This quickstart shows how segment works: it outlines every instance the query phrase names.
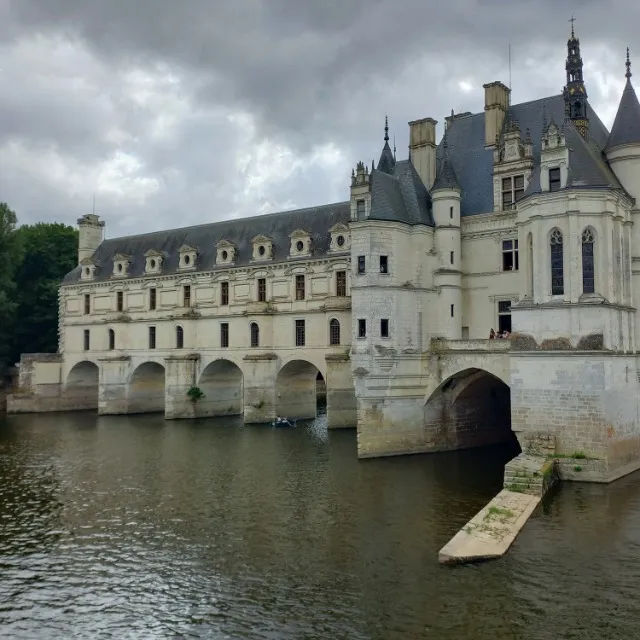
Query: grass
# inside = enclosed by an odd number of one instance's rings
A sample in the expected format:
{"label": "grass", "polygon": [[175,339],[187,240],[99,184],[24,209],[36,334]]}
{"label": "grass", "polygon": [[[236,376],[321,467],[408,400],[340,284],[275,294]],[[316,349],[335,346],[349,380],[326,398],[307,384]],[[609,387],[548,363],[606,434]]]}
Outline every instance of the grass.
{"label": "grass", "polygon": [[485,520],[491,517],[495,517],[501,519],[513,518],[516,515],[509,509],[495,506],[491,506],[485,516]]}

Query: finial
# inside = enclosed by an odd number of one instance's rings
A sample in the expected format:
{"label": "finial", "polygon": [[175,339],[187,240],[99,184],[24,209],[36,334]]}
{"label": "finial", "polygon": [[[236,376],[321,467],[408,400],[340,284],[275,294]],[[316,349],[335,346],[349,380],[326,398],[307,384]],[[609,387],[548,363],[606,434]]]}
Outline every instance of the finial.
{"label": "finial", "polygon": [[546,105],[544,105],[543,108],[543,114],[542,112],[543,118],[543,125],[542,129],[543,133],[546,132],[547,126],[547,114]]}
{"label": "finial", "polygon": [[575,16],[574,18],[573,14],[569,21],[571,22],[571,37],[574,38],[575,38],[574,28]]}
{"label": "finial", "polygon": [[384,139],[386,143],[387,142],[389,141],[388,130],[389,132],[388,121],[388,116],[385,116],[385,135]]}
{"label": "finial", "polygon": [[372,160],[372,165],[371,170],[372,172],[375,168],[375,164],[374,160]]}
{"label": "finial", "polygon": [[630,79],[632,75],[631,70],[630,54],[629,47],[627,47],[626,52],[626,69],[625,78]]}
{"label": "finial", "polygon": [[395,136],[394,134],[393,141],[393,149],[394,161],[396,158],[396,143]]}

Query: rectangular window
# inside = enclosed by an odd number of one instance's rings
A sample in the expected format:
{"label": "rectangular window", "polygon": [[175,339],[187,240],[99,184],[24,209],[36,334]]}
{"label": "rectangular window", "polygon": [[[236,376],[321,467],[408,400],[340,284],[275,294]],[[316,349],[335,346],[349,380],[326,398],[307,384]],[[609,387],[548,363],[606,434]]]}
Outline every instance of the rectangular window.
{"label": "rectangular window", "polygon": [[150,288],[149,291],[149,309],[151,310],[155,310],[157,305],[157,295],[156,288]]}
{"label": "rectangular window", "polygon": [[453,215],[454,209],[453,207],[450,207],[450,219],[453,219]]}
{"label": "rectangular window", "polygon": [[336,295],[339,297],[346,297],[347,293],[346,278],[346,271],[336,271]]}
{"label": "rectangular window", "polygon": [[389,336],[389,320],[387,319],[381,319],[380,324],[380,333],[382,338],[388,338]]}
{"label": "rectangular window", "polygon": [[221,283],[221,306],[225,306],[229,304],[229,281],[225,281]]}
{"label": "rectangular window", "polygon": [[366,319],[358,319],[358,338],[366,338]]}
{"label": "rectangular window", "polygon": [[186,307],[190,307],[191,305],[191,286],[189,285],[184,285],[183,288],[183,306]]}
{"label": "rectangular window", "polygon": [[559,191],[561,187],[561,183],[560,168],[554,168],[549,170],[549,191]]}
{"label": "rectangular window", "polygon": [[450,264],[454,265],[454,251],[451,251],[450,254]]}
{"label": "rectangular window", "polygon": [[305,346],[305,320],[295,320],[295,342],[296,346]]}
{"label": "rectangular window", "polygon": [[123,312],[123,292],[118,290],[117,295],[117,311],[121,312],[122,310]]}
{"label": "rectangular window", "polygon": [[220,344],[222,348],[229,348],[229,323],[221,323],[220,328]]}
{"label": "rectangular window", "polygon": [[305,300],[305,275],[296,275],[295,280],[295,300]]}
{"label": "rectangular window", "polygon": [[514,239],[512,240],[508,240],[502,241],[502,271],[515,271],[519,270],[518,239]]}
{"label": "rectangular window", "polygon": [[498,301],[498,329],[500,335],[505,331],[511,332],[511,301]]}
{"label": "rectangular window", "polygon": [[516,176],[508,177],[502,179],[502,208],[504,211],[514,209],[515,205],[524,195],[524,175],[518,175]]}
{"label": "rectangular window", "polygon": [[114,330],[110,329],[109,328],[108,334],[109,346],[109,350],[114,350],[115,348],[115,334]]}
{"label": "rectangular window", "polygon": [[266,278],[259,278],[257,281],[257,293],[259,302],[266,302],[267,297],[266,294]]}
{"label": "rectangular window", "polygon": [[383,274],[388,274],[388,257],[386,256],[382,256],[381,254],[380,259],[380,273]]}
{"label": "rectangular window", "polygon": [[365,272],[365,256],[358,256],[357,261],[357,273],[360,274],[364,274]]}
{"label": "rectangular window", "polygon": [[453,319],[454,315],[454,304],[451,304],[450,307],[450,315]]}
{"label": "rectangular window", "polygon": [[356,206],[357,220],[364,220],[365,218],[365,201],[363,200],[359,200],[356,202]]}
{"label": "rectangular window", "polygon": [[86,328],[83,333],[83,347],[86,352],[90,349],[90,331]]}
{"label": "rectangular window", "polygon": [[90,314],[90,295],[85,293],[84,298],[84,314],[86,315]]}
{"label": "rectangular window", "polygon": [[151,326],[150,328],[149,326],[149,349],[155,349],[156,347],[156,328],[155,326]]}

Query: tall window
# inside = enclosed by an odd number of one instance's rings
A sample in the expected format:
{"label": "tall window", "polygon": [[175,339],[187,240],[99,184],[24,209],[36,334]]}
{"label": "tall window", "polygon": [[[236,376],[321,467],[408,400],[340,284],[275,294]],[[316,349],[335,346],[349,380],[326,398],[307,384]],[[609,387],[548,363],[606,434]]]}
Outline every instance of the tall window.
{"label": "tall window", "polygon": [[583,231],[582,238],[582,271],[583,293],[594,293],[595,289],[594,251],[594,234],[592,228],[587,228]]}
{"label": "tall window", "polygon": [[180,349],[184,348],[184,332],[182,327],[177,325],[176,330],[176,349]]}
{"label": "tall window", "polygon": [[83,333],[83,347],[86,352],[90,349],[90,331],[86,328]]}
{"label": "tall window", "polygon": [[382,338],[388,338],[389,336],[389,320],[387,319],[381,319],[380,324],[380,334]]}
{"label": "tall window", "polygon": [[551,295],[564,295],[563,260],[563,235],[559,229],[555,228],[551,231],[550,240],[551,274]]}
{"label": "tall window", "polygon": [[533,297],[534,291],[534,269],[533,246],[533,238],[531,233],[529,233],[527,239],[528,266],[528,292],[529,296]]}
{"label": "tall window", "polygon": [[117,295],[117,311],[121,312],[122,310],[123,312],[123,292],[118,290]]}
{"label": "tall window", "polygon": [[339,297],[346,297],[347,293],[346,275],[346,271],[336,271],[336,295]]}
{"label": "tall window", "polygon": [[250,341],[251,347],[259,347],[259,328],[258,324],[254,322],[250,324]]}
{"label": "tall window", "polygon": [[149,326],[148,337],[149,349],[155,349],[156,347],[156,328],[155,326],[151,326],[150,328]]}
{"label": "tall window", "polygon": [[388,274],[388,257],[385,255],[381,255],[380,258],[380,273],[384,274]]}
{"label": "tall window", "polygon": [[90,314],[90,295],[85,293],[84,298],[84,314],[86,315]]}
{"label": "tall window", "polygon": [[365,272],[365,266],[366,262],[365,260],[365,256],[358,256],[357,261],[357,273],[360,274],[364,274]]}
{"label": "tall window", "polygon": [[229,348],[229,323],[221,323],[220,328],[220,343],[222,348]]}
{"label": "tall window", "polygon": [[559,168],[554,168],[549,170],[549,191],[559,191],[561,187],[561,176]]}
{"label": "tall window", "polygon": [[511,301],[498,301],[498,330],[500,334],[506,330],[510,333],[512,329],[511,320]]}
{"label": "tall window", "polygon": [[519,270],[518,242],[517,238],[512,240],[506,240],[502,241],[502,270],[506,271]]}
{"label": "tall window", "polygon": [[338,320],[334,318],[330,321],[329,326],[329,344],[332,346],[340,345],[340,324]]}
{"label": "tall window", "polygon": [[295,275],[295,300],[305,300],[305,275]]}
{"label": "tall window", "polygon": [[456,305],[452,304],[450,306],[450,316],[453,318],[455,315],[455,306]]}
{"label": "tall window", "polygon": [[115,333],[113,329],[109,329],[108,334],[109,350],[114,350],[115,348]]}
{"label": "tall window", "polygon": [[502,209],[505,211],[515,208],[515,203],[523,197],[524,193],[524,175],[519,175],[515,176],[509,177],[502,179]]}
{"label": "tall window", "polygon": [[365,201],[363,200],[358,200],[356,203],[357,220],[364,220],[365,216]]}
{"label": "tall window", "polygon": [[155,310],[157,305],[157,295],[156,288],[150,288],[149,291],[149,309],[151,310]]}
{"label": "tall window", "polygon": [[229,281],[225,281],[221,283],[221,306],[225,306],[229,304]]}
{"label": "tall window", "polygon": [[183,306],[186,307],[190,307],[191,305],[191,286],[189,285],[184,285],[183,288]]}
{"label": "tall window", "polygon": [[358,338],[366,338],[366,319],[358,319]]}
{"label": "tall window", "polygon": [[257,293],[259,302],[266,302],[267,297],[266,296],[266,278],[259,278],[257,281]]}
{"label": "tall window", "polygon": [[306,339],[305,330],[305,320],[295,320],[295,342],[296,346],[305,346],[305,337]]}

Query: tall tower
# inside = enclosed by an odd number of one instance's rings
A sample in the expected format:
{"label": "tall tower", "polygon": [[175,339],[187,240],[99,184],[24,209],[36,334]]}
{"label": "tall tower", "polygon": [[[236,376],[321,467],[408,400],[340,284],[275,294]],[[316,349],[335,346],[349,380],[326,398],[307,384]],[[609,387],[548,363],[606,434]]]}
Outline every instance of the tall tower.
{"label": "tall tower", "polygon": [[581,56],[579,39],[575,37],[573,23],[576,19],[572,17],[571,35],[567,43],[568,51],[566,66],[567,83],[563,91],[565,106],[565,117],[573,122],[576,128],[584,138],[588,137],[589,122],[588,115],[587,94],[583,77],[583,62]]}

